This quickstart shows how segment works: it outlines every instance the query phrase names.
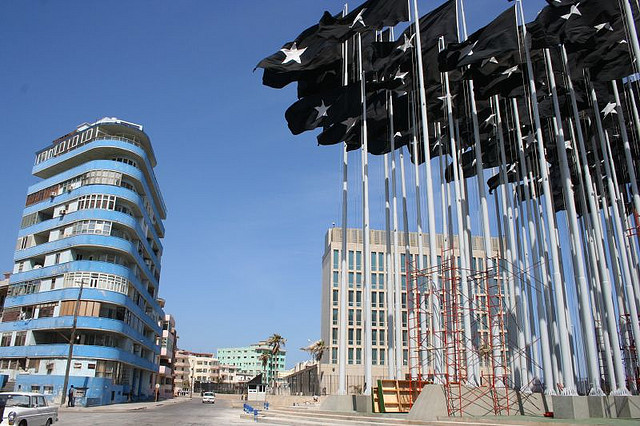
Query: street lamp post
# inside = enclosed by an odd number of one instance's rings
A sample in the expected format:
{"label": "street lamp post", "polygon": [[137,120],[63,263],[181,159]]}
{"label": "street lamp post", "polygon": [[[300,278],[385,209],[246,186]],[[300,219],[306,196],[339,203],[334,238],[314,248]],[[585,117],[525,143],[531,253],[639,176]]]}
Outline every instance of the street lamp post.
{"label": "street lamp post", "polygon": [[69,344],[69,349],[67,359],[63,389],[61,400],[61,405],[65,405],[67,390],[69,379],[70,367],[73,355],[73,347],[75,342],[77,323],[77,319],[79,312],[80,303],[82,295],[85,279],[80,279],[80,286],[75,306],[72,326],[70,339]]}

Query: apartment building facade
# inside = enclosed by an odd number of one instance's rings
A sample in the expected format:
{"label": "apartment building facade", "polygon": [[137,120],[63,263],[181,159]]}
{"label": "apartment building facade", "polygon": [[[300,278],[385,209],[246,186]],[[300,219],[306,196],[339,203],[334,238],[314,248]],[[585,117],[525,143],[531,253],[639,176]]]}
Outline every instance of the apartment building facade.
{"label": "apartment building facade", "polygon": [[[98,405],[153,398],[159,369],[163,313],[158,298],[166,209],[154,172],[156,158],[149,138],[140,125],[115,118],[104,118],[93,123],[85,123],[37,153],[32,173],[41,180],[28,189],[14,257],[14,267],[0,324],[0,373],[9,374],[19,389],[45,392],[53,400],[60,400],[68,366],[68,383],[76,388],[77,404]],[[67,361],[72,334],[74,335],[72,360]]]}
{"label": "apartment building facade", "polygon": [[175,320],[171,314],[165,314],[162,324],[162,333],[159,372],[156,388],[158,393],[158,398],[163,399],[172,398],[174,395],[175,363],[176,359],[177,341],[178,338],[175,326]]}

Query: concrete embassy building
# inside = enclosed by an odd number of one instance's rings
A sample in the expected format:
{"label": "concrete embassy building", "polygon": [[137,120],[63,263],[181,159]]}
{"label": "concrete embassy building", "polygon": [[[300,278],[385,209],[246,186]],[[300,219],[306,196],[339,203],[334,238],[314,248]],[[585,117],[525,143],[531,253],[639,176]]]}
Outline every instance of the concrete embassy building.
{"label": "concrete embassy building", "polygon": [[29,188],[18,237],[13,270],[0,326],[0,373],[9,374],[18,389],[45,392],[58,400],[62,391],[75,313],[77,312],[77,326],[68,383],[76,388],[77,403],[84,405],[104,404],[153,398],[159,369],[161,328],[164,313],[158,301],[160,267],[166,210],[154,172],[156,161],[150,141],[141,126],[114,118],[104,118],[94,123],[81,125],[37,154],[32,174],[42,180]]}
{"label": "concrete embassy building", "polygon": [[[320,393],[336,393],[338,384],[338,353],[339,341],[341,258],[342,244],[342,228],[332,228],[327,231],[322,266],[322,288],[321,337],[329,348],[322,358],[317,375],[320,380]],[[362,229],[347,229],[347,308],[347,364],[346,369],[348,392],[359,392],[364,384],[364,365],[363,276],[364,270],[362,254],[363,246]],[[372,336],[372,378],[376,380],[388,377],[388,343],[389,333],[387,321],[388,316],[387,275],[391,272],[387,264],[386,231],[372,230],[370,238],[371,246],[371,314]],[[408,343],[409,331],[407,303],[407,264],[416,265],[419,251],[417,233],[409,233],[409,245],[410,259],[404,254],[405,236],[399,232],[400,262],[401,302],[402,349],[404,370],[402,374],[407,374],[409,351]],[[472,237],[472,270],[482,270],[485,257],[481,237]],[[455,249],[451,250],[443,249],[448,244],[442,235],[438,235],[436,240],[438,245],[437,252],[441,254],[436,261],[439,266],[443,257],[459,257],[457,237],[453,238]],[[492,244],[493,252],[490,257],[496,257],[499,252],[499,240],[493,237]],[[425,265],[429,247],[428,236],[424,233],[423,241]]]}

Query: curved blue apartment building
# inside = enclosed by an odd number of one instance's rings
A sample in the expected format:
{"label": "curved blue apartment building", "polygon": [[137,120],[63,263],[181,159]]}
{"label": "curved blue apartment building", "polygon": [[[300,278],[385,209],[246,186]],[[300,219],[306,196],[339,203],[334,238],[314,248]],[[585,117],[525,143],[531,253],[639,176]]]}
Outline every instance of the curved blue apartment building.
{"label": "curved blue apartment building", "polygon": [[29,188],[16,246],[14,265],[0,324],[0,374],[8,374],[16,389],[40,391],[59,401],[62,391],[76,304],[81,290],[72,360],[69,367],[69,383],[77,389],[77,404],[98,405],[153,398],[159,366],[163,311],[158,302],[160,267],[166,210],[154,172],[156,160],[150,141],[140,125],[113,118],[104,118],[92,124],[84,124],[37,153],[33,173],[40,181]]}

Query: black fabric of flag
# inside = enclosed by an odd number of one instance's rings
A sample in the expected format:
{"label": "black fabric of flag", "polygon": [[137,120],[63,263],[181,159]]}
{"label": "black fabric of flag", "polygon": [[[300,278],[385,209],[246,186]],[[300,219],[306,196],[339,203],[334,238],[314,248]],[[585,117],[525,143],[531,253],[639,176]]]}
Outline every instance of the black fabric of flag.
{"label": "black fabric of flag", "polygon": [[439,54],[439,69],[443,72],[474,63],[496,56],[504,54],[511,51],[518,50],[518,38],[516,24],[515,6],[513,6],[499,16],[489,24],[474,33],[463,43],[451,43]]}
{"label": "black fabric of flag", "polygon": [[339,18],[332,22],[328,21],[321,22],[318,34],[320,37],[342,41],[360,32],[372,31],[379,30],[387,26],[393,26],[409,19],[409,12],[408,1],[400,0],[368,0],[348,14],[344,17]]}
{"label": "black fabric of flag", "polygon": [[319,29],[321,24],[329,24],[335,22],[336,18],[329,13],[325,12],[319,23],[303,31],[294,41],[287,43],[277,52],[265,58],[258,63],[256,68],[262,68],[273,72],[282,73],[306,71],[317,69],[335,62],[341,59],[341,45],[335,41],[322,38],[318,36]]}
{"label": "black fabric of flag", "polygon": [[359,84],[351,84],[353,85],[339,88],[329,92],[302,98],[289,107],[285,113],[285,117],[292,134],[296,135],[308,130],[330,125],[343,120],[346,118],[356,116],[361,107],[360,104],[360,91]]}

